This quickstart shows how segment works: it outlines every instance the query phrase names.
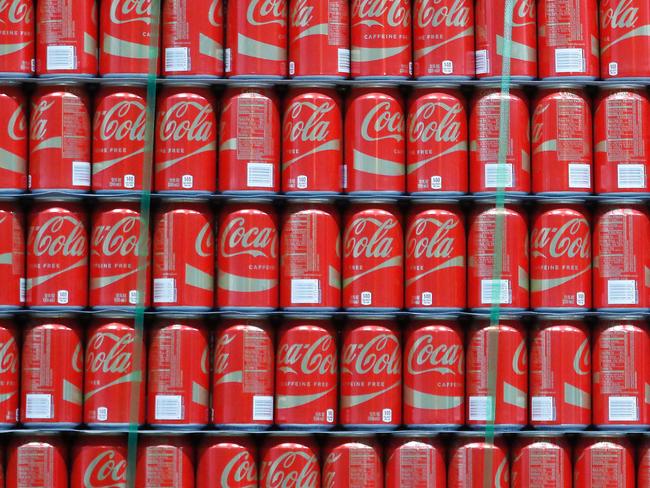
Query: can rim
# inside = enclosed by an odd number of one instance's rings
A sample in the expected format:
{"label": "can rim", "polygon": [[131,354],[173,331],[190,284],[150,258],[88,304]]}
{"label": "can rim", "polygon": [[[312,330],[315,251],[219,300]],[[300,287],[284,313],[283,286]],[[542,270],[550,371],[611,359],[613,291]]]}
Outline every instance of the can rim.
{"label": "can rim", "polygon": [[390,80],[380,81],[374,80],[376,81],[361,82],[356,84],[352,86],[353,89],[364,88],[375,88],[392,89],[396,90],[399,88],[395,84],[395,80]]}
{"label": "can rim", "polygon": [[295,88],[326,88],[335,89],[337,85],[332,82],[326,82],[324,81],[311,83],[307,81],[301,81],[293,83],[289,86],[290,89]]}
{"label": "can rim", "polygon": [[391,320],[395,320],[397,316],[393,314],[385,313],[387,314],[379,314],[375,315],[369,314],[358,314],[348,315],[348,321],[353,320],[375,320],[382,321]]}
{"label": "can rim", "polygon": [[412,204],[416,205],[425,204],[432,204],[443,205],[441,204],[457,207],[459,207],[459,203],[454,200],[445,199],[441,198],[419,198],[412,200]]}
{"label": "can rim", "polygon": [[555,83],[544,84],[546,85],[539,86],[539,90],[556,90],[560,89],[571,90],[583,90],[586,86],[586,84],[576,83],[575,84],[563,82],[553,82]]}
{"label": "can rim", "polygon": [[[478,87],[477,94],[484,90],[501,89],[503,84],[499,81],[493,81],[495,82],[489,81],[491,82],[483,83]],[[510,90],[515,89],[522,89],[522,84],[513,83],[508,85]]]}
{"label": "can rim", "polygon": [[76,317],[76,314],[72,311],[45,311],[43,312],[33,313],[29,313],[29,323],[33,323],[34,320],[43,319],[72,319]]}
{"label": "can rim", "polygon": [[615,205],[623,205],[628,206],[635,205],[633,206],[640,205],[644,205],[644,201],[641,199],[637,199],[633,198],[629,199],[621,198],[617,198],[613,199],[608,199],[600,202],[600,207],[607,207]]}
{"label": "can rim", "polygon": [[54,78],[50,79],[48,78],[40,78],[39,81],[38,87],[64,86],[73,86],[81,88],[79,81],[70,80]]}
{"label": "can rim", "polygon": [[620,90],[643,90],[646,86],[643,84],[636,84],[628,82],[622,82],[620,83],[615,83],[603,85],[601,87],[601,91]]}
{"label": "can rim", "polygon": [[574,321],[578,321],[582,322],[584,320],[584,316],[574,313],[560,313],[556,314],[548,313],[538,313],[537,316],[538,320],[543,321],[563,320]]}
{"label": "can rim", "polygon": [[269,322],[268,318],[268,314],[263,312],[257,313],[247,312],[245,313],[226,313],[221,316],[221,318],[226,319],[232,319],[255,320],[259,320],[263,321],[267,324]]}
{"label": "can rim", "polygon": [[384,198],[378,197],[371,197],[367,198],[359,198],[361,199],[350,201],[351,205],[364,205],[368,204],[372,205],[377,204],[390,204],[394,205],[397,203],[396,200],[389,197]]}
{"label": "can rim", "polygon": [[599,314],[597,318],[601,321],[645,321],[645,318],[642,312],[635,313],[631,310],[630,313],[618,314],[614,315],[606,314]]}
{"label": "can rim", "polygon": [[328,320],[334,317],[332,314],[327,314],[323,313],[319,314],[299,313],[301,314],[296,314],[288,315],[283,318],[286,320]]}
{"label": "can rim", "polygon": [[304,438],[313,438],[313,434],[309,432],[290,431],[284,432],[278,432],[275,431],[266,433],[265,437],[270,438],[272,437],[277,438],[293,438],[297,437]]}
{"label": "can rim", "polygon": [[83,196],[64,195],[58,196],[46,195],[34,194],[30,194],[33,198],[35,202],[39,203],[46,202],[50,202],[54,204],[61,202],[83,202]]}
{"label": "can rim", "polygon": [[160,319],[167,320],[182,320],[203,321],[204,317],[200,314],[186,313],[188,314],[170,312],[168,313],[163,312],[161,313],[157,313],[155,318],[154,325],[160,325]]}
{"label": "can rim", "polygon": [[147,83],[146,80],[138,80],[134,79],[126,80],[122,80],[109,78],[105,78],[102,82],[102,87],[106,86],[107,87],[134,87],[132,86],[139,87],[146,87]]}
{"label": "can rim", "polygon": [[543,199],[538,202],[539,204],[544,205],[556,204],[565,205],[579,205],[584,204],[584,197],[577,197],[577,199],[574,199],[562,197],[554,198]]}
{"label": "can rim", "polygon": [[240,80],[242,81],[230,79],[229,82],[228,89],[251,88],[273,88],[273,83],[264,82],[258,81],[250,81]]}
{"label": "can rim", "polygon": [[443,320],[458,321],[460,317],[460,313],[446,314],[426,313],[418,314],[415,311],[415,315],[411,316],[411,320],[419,321],[434,320],[438,321]]}
{"label": "can rim", "polygon": [[518,439],[537,438],[546,438],[561,439],[565,439],[563,431],[521,431],[517,436]]}
{"label": "can rim", "polygon": [[443,432],[428,433],[418,432],[402,431],[398,431],[390,434],[390,438],[402,438],[425,439],[435,439],[440,437]]}
{"label": "can rim", "polygon": [[288,205],[292,205],[308,203],[319,204],[330,204],[335,201],[335,197],[306,197],[304,198],[300,197],[292,198],[286,201]]}
{"label": "can rim", "polygon": [[117,320],[128,319],[135,320],[135,313],[131,313],[127,311],[123,311],[118,310],[112,311],[107,310],[105,311],[99,311],[93,315],[93,320],[97,318],[102,319],[115,319]]}
{"label": "can rim", "polygon": [[246,203],[269,204],[273,204],[273,199],[266,197],[244,197],[242,198],[235,197],[231,198],[227,198],[225,204],[227,205],[231,204]]}
{"label": "can rim", "polygon": [[354,432],[337,431],[333,432],[329,432],[327,435],[328,438],[342,438],[363,439],[372,440],[376,439],[376,432],[368,431],[370,432]]}
{"label": "can rim", "polygon": [[456,91],[460,91],[458,85],[453,83],[447,82],[419,82],[414,88],[415,90],[428,89],[452,89]]}

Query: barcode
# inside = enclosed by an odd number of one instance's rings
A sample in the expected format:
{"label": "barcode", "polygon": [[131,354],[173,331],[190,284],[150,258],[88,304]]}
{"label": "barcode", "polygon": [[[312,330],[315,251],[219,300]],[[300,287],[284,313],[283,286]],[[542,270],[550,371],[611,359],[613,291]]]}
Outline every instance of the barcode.
{"label": "barcode", "polygon": [[485,421],[492,420],[491,409],[492,411],[492,398],[487,396],[470,396],[469,401],[469,420],[481,421]]}
{"label": "barcode", "polygon": [[533,396],[531,400],[531,419],[534,421],[555,421],[555,414],[554,397],[545,397]]}
{"label": "barcode", "polygon": [[608,417],[610,421],[638,421],[637,402],[637,397],[616,397],[612,396],[609,397],[608,412]]}
{"label": "barcode", "polygon": [[320,281],[317,279],[291,279],[291,300],[292,304],[316,304],[320,303]]}
{"label": "barcode", "polygon": [[273,396],[259,396],[257,395],[253,397],[253,420],[268,421],[273,420]]}
{"label": "barcode", "polygon": [[344,164],[341,166],[342,176],[342,185],[343,189],[347,189],[348,185],[348,176],[347,166],[348,165]]}
{"label": "barcode", "polygon": [[493,304],[493,295],[492,295],[494,286],[496,285],[499,295],[499,299],[498,303],[503,304],[507,304],[511,303],[511,293],[509,280],[501,280],[483,279],[481,282],[481,302],[485,304]]}
{"label": "barcode", "polygon": [[488,50],[478,50],[475,54],[475,64],[476,62],[475,68],[476,74],[484,74],[489,73],[489,67]]}
{"label": "barcode", "polygon": [[178,71],[179,72],[189,71],[190,68],[189,63],[189,51],[187,47],[171,47],[165,49],[165,71],[172,72]]}
{"label": "barcode", "polygon": [[31,419],[48,419],[52,418],[52,412],[51,403],[52,396],[49,394],[26,394],[26,418]]}
{"label": "barcode", "polygon": [[177,298],[177,292],[174,278],[155,278],[153,285],[153,301],[159,303],[175,303]]}
{"label": "barcode", "polygon": [[635,280],[608,280],[607,286],[608,290],[608,304],[613,305],[628,305],[637,304],[638,301],[637,296],[637,288]]}
{"label": "barcode", "polygon": [[155,420],[182,420],[182,397],[179,395],[156,395],[155,400]]}
{"label": "barcode", "polygon": [[19,302],[24,303],[26,299],[26,279],[24,278],[20,278],[19,283]]}
{"label": "barcode", "polygon": [[91,167],[89,162],[75,161],[72,164],[72,180],[73,186],[89,186],[91,181]]}
{"label": "barcode", "polygon": [[508,163],[501,164],[495,163],[489,163],[485,165],[485,187],[494,188],[502,187],[507,188],[513,186],[513,165]]}
{"label": "barcode", "polygon": [[247,187],[254,187],[273,188],[273,164],[269,163],[248,163],[247,168]]}
{"label": "barcode", "polygon": [[338,72],[345,73],[350,73],[350,49],[338,48]]}
{"label": "barcode", "polygon": [[75,46],[47,46],[46,61],[48,70],[71,70],[76,69],[76,65]]}
{"label": "barcode", "polygon": [[569,187],[572,188],[587,188],[587,189],[591,187],[591,169],[589,164],[577,163],[570,163],[568,166]]}
{"label": "barcode", "polygon": [[225,64],[224,68],[226,73],[228,73],[232,71],[231,60],[231,48],[226,48],[224,51],[224,64]]}
{"label": "barcode", "polygon": [[555,50],[555,70],[559,73],[579,72],[581,73],[585,71],[585,62],[583,50],[579,48],[559,48]]}
{"label": "barcode", "polygon": [[643,164],[619,164],[617,168],[618,170],[618,187],[624,189],[633,189],[638,188],[642,189],[646,187],[645,181],[646,177],[645,172],[645,168]]}

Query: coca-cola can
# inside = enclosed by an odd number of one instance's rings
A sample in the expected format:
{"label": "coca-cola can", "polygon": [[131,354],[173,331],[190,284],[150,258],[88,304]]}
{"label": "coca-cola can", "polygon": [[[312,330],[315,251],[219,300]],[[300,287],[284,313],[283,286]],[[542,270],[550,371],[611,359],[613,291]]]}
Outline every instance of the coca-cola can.
{"label": "coca-cola can", "polygon": [[621,436],[613,436],[602,433],[587,432],[579,437],[574,450],[573,487],[593,487],[600,486],[604,487],[629,488],[639,487],[647,485],[635,485],[635,468],[634,449],[628,438]]}
{"label": "coca-cola can", "polygon": [[345,156],[343,180],[343,186],[347,193],[376,195],[378,192],[390,194],[402,194],[405,189],[406,158],[405,151],[405,125],[404,104],[397,89],[384,85],[354,87],[347,100],[345,116]]}
{"label": "coca-cola can", "polygon": [[374,488],[382,487],[384,482],[383,457],[381,448],[375,437],[366,436],[362,434],[342,433],[332,433],[327,436],[323,452],[322,482],[324,487],[331,488],[347,488],[352,486]]}
{"label": "coca-cola can", "polygon": [[166,200],[157,212],[154,223],[153,254],[153,305],[162,310],[210,310],[214,303],[214,243],[212,213],[207,203],[190,200]]}
{"label": "coca-cola can", "polygon": [[480,436],[476,434],[463,432],[457,434],[449,452],[449,460],[447,488],[502,488],[510,486],[510,467],[507,446],[504,438],[499,435],[489,439],[484,436]]}
{"label": "coca-cola can", "polygon": [[19,394],[20,378],[20,365],[19,334],[14,320],[9,316],[0,315],[0,429],[11,428],[19,421],[19,408],[20,398]]}
{"label": "coca-cola can", "polygon": [[218,227],[219,231],[217,261],[217,291],[216,298],[217,306],[224,309],[272,310],[278,307],[279,299],[279,236],[277,215],[270,202],[262,200],[239,200],[228,204],[221,210]]}
{"label": "coca-cola can", "polygon": [[153,428],[174,428],[197,429],[207,425],[209,421],[209,366],[210,362],[209,351],[209,338],[207,330],[201,320],[183,316],[176,318],[163,318],[151,330],[149,337],[147,396],[147,421]]}
{"label": "coca-cola can", "polygon": [[257,451],[253,440],[245,434],[235,435],[229,433],[227,437],[204,436],[198,446],[197,453],[197,463],[196,488],[211,488],[217,486],[236,488],[249,488],[258,486]]}
{"label": "coca-cola can", "polygon": [[260,450],[260,486],[264,487],[293,485],[303,488],[320,488],[321,484],[320,460],[319,449],[315,439],[308,434],[292,433],[291,435],[273,434],[266,436]]}
{"label": "coca-cola can", "polygon": [[24,330],[23,335],[21,361],[21,422],[29,428],[70,428],[75,427],[82,422],[83,382],[84,363],[82,341],[83,334],[77,322],[68,316],[35,317]]}
{"label": "coca-cola can", "polygon": [[162,74],[166,77],[206,76],[215,77],[223,76],[224,69],[223,56],[224,29],[222,0],[212,0],[198,3],[179,0],[167,0],[162,7],[162,41],[163,63]]}
{"label": "coca-cola can", "polygon": [[650,309],[650,251],[647,245],[647,239],[650,234],[650,214],[640,201],[628,200],[626,201],[610,201],[596,209],[593,228],[593,253],[594,267],[593,294],[594,308],[608,311],[643,310]]}
{"label": "coca-cola can", "polygon": [[7,28],[0,33],[0,45],[2,49],[0,55],[0,77],[29,77],[35,72],[35,42],[34,2],[30,0],[12,0],[6,2],[0,12],[0,23]]}
{"label": "coca-cola can", "polygon": [[157,100],[157,110],[154,167],[155,172],[154,185],[157,192],[176,192],[211,193],[216,190],[217,116],[214,107],[216,102],[208,87],[201,85],[179,87],[164,87]]}
{"label": "coca-cola can", "polygon": [[588,310],[591,306],[592,269],[590,217],[584,205],[551,200],[540,206],[532,217],[530,243],[530,299],[532,308],[541,311]]}
{"label": "coca-cola can", "polygon": [[294,78],[316,78],[320,79],[347,78],[350,73],[350,25],[349,0],[334,0],[325,2],[318,0],[290,0],[289,48],[289,75]]}
{"label": "coca-cola can", "polygon": [[404,363],[403,374],[404,390],[403,394],[404,422],[409,428],[438,429],[452,430],[465,424],[465,357],[464,334],[456,318],[433,317],[417,317],[412,319],[404,333]]}
{"label": "coca-cola can", "polygon": [[[470,143],[469,178],[470,192],[476,194],[493,193],[500,189],[509,194],[525,194],[530,192],[530,117],[528,103],[523,92],[514,84],[508,92],[503,92],[500,87],[479,89],[474,95],[471,105],[469,124]],[[505,134],[501,134],[501,122],[505,116],[509,124]],[[506,150],[501,156],[500,145],[505,145]]]}
{"label": "coca-cola can", "polygon": [[591,363],[590,332],[579,316],[544,316],[531,334],[530,349],[529,385],[530,391],[530,424],[538,429],[581,430],[591,424],[591,396],[592,386]]}
{"label": "coca-cola can", "polygon": [[98,70],[97,47],[97,8],[95,0],[40,0],[37,4],[36,49],[36,75],[41,76],[95,76]]}
{"label": "coca-cola can", "polygon": [[[477,206],[470,216],[468,236],[468,306],[473,309],[488,310],[493,306],[513,310],[523,310],[529,307],[529,282],[528,231],[527,219],[519,206],[508,203],[503,207],[496,207],[486,204]],[[502,234],[497,235],[497,227]]]}
{"label": "coca-cola can", "polygon": [[275,380],[275,423],[282,428],[297,430],[325,430],[333,427],[337,424],[338,370],[337,336],[330,317],[313,315],[302,317],[287,317],[277,333]]}
{"label": "coca-cola can", "polygon": [[39,201],[32,207],[27,219],[28,231],[26,258],[26,305],[33,308],[48,309],[80,309],[86,307],[88,300],[88,239],[86,227],[86,216],[79,202],[60,198],[58,202],[49,202]]}
{"label": "coca-cola can", "polygon": [[96,488],[127,487],[127,474],[128,452],[126,439],[122,436],[116,435],[108,435],[94,434],[77,437],[71,450],[72,464],[70,471],[71,486],[86,486]]}
{"label": "coca-cola can", "polygon": [[23,215],[16,202],[0,200],[0,274],[3,278],[4,286],[0,287],[0,309],[14,309],[22,307],[25,301],[25,248]]}
{"label": "coca-cola can", "polygon": [[621,85],[604,87],[596,99],[594,113],[594,138],[595,152],[594,159],[595,193],[600,194],[647,194],[650,188],[649,181],[650,164],[647,156],[650,152],[650,100],[644,88]]}
{"label": "coca-cola can", "polygon": [[[27,104],[27,99],[21,87],[8,84],[0,84],[0,103],[4,109],[0,113],[0,151],[3,155],[3,160],[0,166],[0,193],[23,193],[27,187],[27,167],[29,140]],[[1,20],[2,12],[0,13]]]}
{"label": "coca-cola can", "polygon": [[353,0],[351,10],[351,74],[354,79],[400,79],[409,78],[412,74],[412,60],[411,56],[412,44],[411,13],[411,2],[407,0],[390,0],[379,2],[372,0]]}
{"label": "coca-cola can", "polygon": [[566,85],[542,86],[535,99],[532,120],[532,191],[537,194],[561,195],[566,194],[589,193],[593,190],[592,173],[592,119],[591,102],[584,90]]}
{"label": "coca-cola can", "polygon": [[212,394],[212,403],[213,423],[218,426],[226,426],[230,429],[261,430],[269,428],[273,422],[274,384],[274,351],[272,330],[267,320],[253,316],[226,316],[216,331],[213,361]]}
{"label": "coca-cola can", "polygon": [[647,360],[650,350],[650,333],[647,325],[641,317],[629,316],[614,317],[610,316],[603,316],[599,320],[594,332],[593,341],[593,424],[601,428],[612,429],[635,429],[642,428],[650,424],[650,400],[646,394],[650,384],[650,366]]}
{"label": "coca-cola can", "polygon": [[642,0],[600,0],[599,5],[600,31],[600,76],[604,79],[636,79],[650,77],[650,61],[645,55],[641,54],[650,50],[650,37],[646,31],[646,26],[650,25],[650,6]]}
{"label": "coca-cola can", "polygon": [[227,9],[226,49],[224,53],[225,61],[225,74],[231,78],[284,78],[287,74],[288,0],[245,0],[237,4],[235,9],[231,3]]}
{"label": "coca-cola can", "polygon": [[474,2],[470,0],[415,0],[413,10],[413,38],[414,78],[422,80],[439,78],[450,79],[465,79],[474,78],[475,72],[474,47],[475,43],[474,20]]}
{"label": "coca-cola can", "polygon": [[122,428],[131,424],[140,425],[145,421],[145,389],[146,353],[143,337],[136,331],[133,317],[128,316],[122,317],[114,315],[110,317],[102,317],[95,319],[87,332],[85,358],[84,393],[84,422],[91,428]]}
{"label": "coca-cola can", "polygon": [[402,356],[400,332],[394,319],[389,316],[362,316],[349,320],[344,327],[342,337],[340,372],[340,423],[350,429],[391,430],[402,424]]}
{"label": "coca-cola can", "polygon": [[[476,16],[476,56],[475,60],[476,74],[479,79],[498,78],[506,75],[510,79],[519,80],[534,79],[537,75],[537,38],[536,5],[534,0],[513,0],[509,7],[513,10],[506,10],[509,0],[477,0],[475,8]],[[506,24],[506,17],[510,11],[512,16]],[[511,48],[506,48],[509,43]]]}
{"label": "coca-cola can", "polygon": [[426,87],[418,86],[409,100],[408,109],[406,153],[406,178],[407,192],[414,194],[430,193],[441,194],[465,194],[468,189],[468,124],[465,100],[458,91],[439,85],[433,85]]}
{"label": "coca-cola can", "polygon": [[[141,219],[140,205],[134,201],[114,202],[101,201],[95,207],[92,217],[93,228],[91,233],[90,254],[89,306],[96,308],[135,308],[140,302],[145,308],[150,306],[151,300],[149,288],[151,272],[149,262],[150,249],[149,236],[149,229],[145,228]],[[145,287],[140,291],[140,279]]]}
{"label": "coca-cola can", "polygon": [[642,487],[644,488],[650,486],[650,441],[647,434],[642,437],[642,439],[637,448],[637,487]]}
{"label": "coca-cola can", "polygon": [[398,488],[408,486],[413,487],[446,488],[446,478],[447,478],[444,446],[438,438],[427,435],[411,433],[395,433],[389,438],[385,454],[385,488]]}
{"label": "coca-cola can", "polygon": [[241,86],[229,87],[223,97],[219,134],[219,175],[218,190],[223,193],[260,192],[278,192],[280,188],[281,130],[279,98],[269,85],[256,84]]}
{"label": "coca-cola can", "polygon": [[465,308],[467,300],[466,273],[466,241],[464,217],[458,206],[444,202],[417,200],[408,213],[405,240],[405,297],[406,307],[411,310],[460,310]]}
{"label": "coca-cola can", "polygon": [[334,206],[326,200],[309,200],[298,202],[290,202],[284,215],[280,246],[281,264],[280,289],[280,307],[287,309],[302,309],[332,311],[341,307],[341,283],[340,222],[338,214]]}
{"label": "coca-cola can", "polygon": [[512,488],[544,487],[572,488],[572,464],[571,449],[567,440],[552,433],[527,433],[516,438],[511,455],[512,461],[510,479]]}
{"label": "coca-cola can", "polygon": [[331,84],[312,84],[308,87],[293,85],[284,103],[282,158],[282,188],[285,193],[335,194],[341,192],[342,188],[341,174],[342,170],[343,146],[342,104],[339,96]]}
{"label": "coca-cola can", "polygon": [[[147,96],[144,86],[122,85],[117,86],[103,85],[95,98],[92,146],[92,191],[98,193],[125,191],[139,191],[151,189],[151,171],[145,171],[145,145]],[[145,182],[145,175],[149,180]]]}
{"label": "coca-cola can", "polygon": [[30,121],[29,187],[32,192],[63,190],[67,192],[86,192],[90,189],[91,179],[91,123],[89,98],[85,90],[78,86],[69,86],[61,83],[55,86],[40,85],[33,96]]}
{"label": "coca-cola can", "polygon": [[6,487],[13,488],[31,487],[36,488],[68,488],[68,457],[64,442],[60,435],[31,432],[21,432],[13,435],[8,445],[6,457]]}
{"label": "coca-cola can", "polygon": [[195,483],[195,470],[194,447],[190,438],[177,435],[150,435],[142,435],[138,441],[137,454],[135,488],[193,488]]}
{"label": "coca-cola can", "polygon": [[104,77],[118,77],[122,76],[135,77],[146,76],[150,74],[159,74],[158,37],[158,20],[152,11],[152,0],[100,0],[100,39],[99,74]]}
{"label": "coca-cola can", "polygon": [[[484,429],[488,424],[499,430],[515,430],[523,428],[528,422],[527,408],[528,398],[528,355],[526,341],[526,332],[520,320],[516,318],[502,316],[497,325],[492,325],[488,320],[482,319],[473,324],[469,332],[466,359],[467,424],[474,429]],[[495,375],[493,387],[490,378],[491,373]]]}

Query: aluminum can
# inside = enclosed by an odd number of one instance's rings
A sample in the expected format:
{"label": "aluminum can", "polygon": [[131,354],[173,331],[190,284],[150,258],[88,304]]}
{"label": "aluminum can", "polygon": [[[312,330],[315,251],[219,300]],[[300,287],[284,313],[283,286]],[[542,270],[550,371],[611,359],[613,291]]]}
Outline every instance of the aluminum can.
{"label": "aluminum can", "polygon": [[0,24],[9,27],[0,34],[0,44],[3,48],[0,57],[0,76],[23,77],[31,76],[35,70],[35,41],[34,2],[30,0],[12,0],[6,2],[0,12]]}
{"label": "aluminum can", "polygon": [[385,488],[411,487],[416,488],[446,488],[446,469],[444,448],[439,438],[408,433],[396,433],[389,438],[386,450],[385,473]]}
{"label": "aluminum can", "polygon": [[644,435],[637,445],[637,487],[642,488],[647,488],[650,484],[650,448],[647,435]]}
{"label": "aluminum can", "polygon": [[46,86],[40,85],[32,98],[30,124],[29,187],[32,192],[55,190],[86,192],[90,189],[91,179],[91,128],[90,103],[86,92],[81,87],[60,85],[56,86]]}
{"label": "aluminum can", "polygon": [[[0,115],[0,151],[3,155],[0,165],[0,193],[23,193],[27,187],[27,167],[29,140],[27,106],[27,99],[21,87],[9,85],[0,85],[0,103],[3,109]],[[2,62],[0,58],[0,71]],[[2,12],[0,12],[1,20]]]}
{"label": "aluminum can", "polygon": [[635,473],[634,450],[629,440],[624,437],[613,437],[595,433],[585,433],[579,438],[574,451],[573,486],[577,488],[591,487],[596,488],[635,488]]}
{"label": "aluminum can", "polygon": [[566,439],[555,435],[542,433],[533,434],[529,433],[516,439],[512,453],[511,478],[511,488],[540,487],[572,488],[572,468],[571,449]]}
{"label": "aluminum can", "polygon": [[127,470],[128,454],[126,438],[118,435],[94,435],[90,436],[77,437],[71,450],[72,464],[70,472],[70,480],[71,486],[101,488],[125,488],[127,484]]}
{"label": "aluminum can", "polygon": [[197,465],[196,488],[211,488],[217,486],[236,488],[249,488],[258,486],[257,451],[252,439],[245,434],[239,435],[230,434],[226,437],[204,436],[199,444],[197,452]]}
{"label": "aluminum can", "polygon": [[450,450],[447,487],[452,488],[505,488],[510,486],[510,469],[507,449],[504,439],[500,436],[495,437],[493,442],[488,442],[484,436],[464,434],[457,436]]}
{"label": "aluminum can", "polygon": [[25,302],[25,247],[23,215],[16,203],[8,201],[0,201],[0,274],[3,278],[5,286],[0,287],[0,309],[14,309],[22,307]]}
{"label": "aluminum can", "polygon": [[63,439],[59,436],[51,434],[41,434],[30,432],[16,434],[10,441],[7,449],[6,482],[6,488],[68,488],[68,482],[67,451],[64,446]]}
{"label": "aluminum can", "polygon": [[289,436],[271,434],[266,437],[260,451],[260,486],[266,487],[279,486],[294,486],[304,488],[321,488],[320,472],[319,449],[314,439],[310,435],[293,433]]}
{"label": "aluminum can", "polygon": [[20,397],[19,393],[20,381],[20,363],[19,336],[15,321],[8,317],[0,316],[0,429],[11,428],[15,426],[19,419],[19,409]]}
{"label": "aluminum can", "polygon": [[333,433],[327,436],[323,453],[323,465],[322,474],[323,486],[329,488],[379,488],[384,486],[384,476],[382,458],[382,450],[377,441],[376,437],[367,437],[359,434]]}
{"label": "aluminum can", "polygon": [[194,447],[190,439],[185,437],[170,435],[161,436],[157,435],[142,435],[138,442],[135,488],[193,488],[195,483]]}

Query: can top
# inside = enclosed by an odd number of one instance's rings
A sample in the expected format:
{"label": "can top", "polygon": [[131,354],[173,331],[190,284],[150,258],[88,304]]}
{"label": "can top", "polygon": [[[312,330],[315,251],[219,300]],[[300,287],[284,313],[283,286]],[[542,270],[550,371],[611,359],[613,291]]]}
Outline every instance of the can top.
{"label": "can top", "polygon": [[532,438],[536,439],[540,438],[542,439],[546,438],[557,439],[562,439],[564,438],[561,431],[525,431],[519,433],[517,437],[519,439],[525,439]]}
{"label": "can top", "polygon": [[288,432],[270,432],[266,434],[266,437],[283,438],[297,438],[295,437],[304,438],[312,438],[313,434],[306,432],[286,431]]}
{"label": "can top", "polygon": [[75,317],[75,313],[68,311],[69,312],[61,311],[44,311],[46,312],[30,313],[29,317],[30,321],[42,319],[70,319]]}
{"label": "can top", "polygon": [[594,431],[585,431],[580,434],[581,437],[586,438],[601,438],[607,440],[617,441],[626,439],[626,437],[621,437],[621,432]]}
{"label": "can top", "polygon": [[370,88],[393,89],[398,89],[398,86],[395,85],[394,81],[380,81],[374,80],[376,81],[370,81],[366,82],[356,83],[352,86],[353,89],[358,88],[363,88],[361,89]]}
{"label": "can top", "polygon": [[364,205],[371,204],[369,205],[380,204],[396,204],[396,199],[388,197],[383,198],[381,197],[374,196],[366,198],[364,197],[358,199],[352,200],[350,203],[354,205]]}
{"label": "can top", "polygon": [[82,86],[79,81],[59,79],[57,77],[52,79],[39,79],[39,84],[36,86],[41,87],[64,86],[73,86],[77,87],[82,88]]}
{"label": "can top", "polygon": [[116,311],[108,310],[101,310],[94,314],[93,313],[93,318],[110,319],[135,319],[135,312],[130,312],[126,310],[114,310]]}
{"label": "can top", "polygon": [[[479,90],[486,89],[494,89],[498,88],[501,89],[503,85],[500,81],[496,81],[494,82],[490,82],[482,84],[479,86]],[[516,89],[521,89],[522,87],[523,86],[518,84],[514,83],[508,85],[509,89],[509,90]]]}
{"label": "can top", "polygon": [[67,195],[55,196],[44,194],[42,195],[38,194],[34,194],[33,197],[35,202],[41,203],[45,203],[50,202],[54,205],[58,203],[65,202],[80,202],[84,199],[80,196]]}

